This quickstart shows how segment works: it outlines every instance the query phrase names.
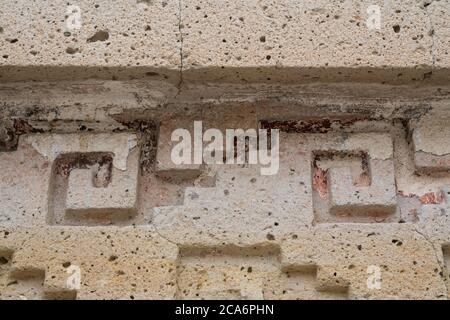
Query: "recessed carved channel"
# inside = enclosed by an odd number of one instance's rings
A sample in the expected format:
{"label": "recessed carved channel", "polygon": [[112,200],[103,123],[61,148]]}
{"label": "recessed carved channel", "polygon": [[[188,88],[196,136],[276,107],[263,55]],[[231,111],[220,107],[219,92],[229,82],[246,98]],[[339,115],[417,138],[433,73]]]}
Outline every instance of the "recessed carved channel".
{"label": "recessed carved channel", "polygon": [[392,180],[386,179],[386,173],[393,171],[391,160],[372,160],[367,152],[360,150],[353,151],[321,151],[313,152],[312,169],[312,181],[315,222],[379,222],[395,215],[397,211],[395,192],[395,186]]}
{"label": "recessed carved channel", "polygon": [[72,153],[60,155],[53,164],[49,193],[49,211],[48,222],[52,224],[75,225],[107,225],[132,219],[136,213],[136,193],[135,179],[127,177],[127,175],[113,168],[113,153],[93,152],[91,153]]}
{"label": "recessed carved channel", "polygon": [[266,245],[243,247],[230,245],[218,247],[186,247],[181,249],[177,274],[177,293],[176,298],[181,299],[308,299],[328,298],[333,299],[347,298],[347,290],[317,290],[316,271],[317,267],[313,265],[291,268],[282,267],[280,248],[275,245]]}

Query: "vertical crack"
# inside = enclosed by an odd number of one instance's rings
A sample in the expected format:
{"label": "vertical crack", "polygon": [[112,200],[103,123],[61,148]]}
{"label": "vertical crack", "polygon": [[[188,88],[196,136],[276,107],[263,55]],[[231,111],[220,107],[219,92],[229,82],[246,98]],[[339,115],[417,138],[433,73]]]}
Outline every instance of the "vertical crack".
{"label": "vertical crack", "polygon": [[432,4],[433,0],[424,0],[423,5],[426,15],[428,19],[428,22],[430,26],[429,35],[432,39],[431,52],[430,52],[432,60],[432,66],[434,69],[436,62],[436,50],[435,35],[435,31],[434,24],[432,18],[428,9],[428,7]]}
{"label": "vertical crack", "polygon": [[433,250],[433,252],[435,256],[436,261],[439,267],[439,275],[442,280],[445,287],[448,295],[449,290],[446,279],[446,275],[444,274],[446,269],[445,263],[441,258],[437,251],[440,249],[441,251],[443,246],[439,246],[439,248],[436,248],[435,244],[429,238],[426,234],[420,231],[418,227],[415,227],[415,231],[421,236],[425,239],[425,241],[429,243]]}
{"label": "vertical crack", "polygon": [[178,3],[179,7],[178,20],[178,25],[180,44],[180,66],[179,73],[178,94],[180,93],[182,84],[183,82],[183,42],[182,23],[182,0],[179,0]]}

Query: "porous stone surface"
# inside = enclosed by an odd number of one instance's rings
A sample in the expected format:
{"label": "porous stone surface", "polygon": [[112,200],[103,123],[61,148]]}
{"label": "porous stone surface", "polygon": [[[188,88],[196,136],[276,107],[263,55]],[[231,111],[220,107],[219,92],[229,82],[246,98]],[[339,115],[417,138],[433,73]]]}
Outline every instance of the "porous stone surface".
{"label": "porous stone surface", "polygon": [[436,171],[449,169],[450,165],[450,144],[447,137],[449,136],[450,132],[448,125],[450,119],[445,117],[436,119],[437,118],[426,117],[418,123],[413,132],[413,138],[415,154],[414,153],[416,167],[424,171]]}
{"label": "porous stone surface", "polygon": [[[79,79],[169,79],[174,83],[210,80],[240,82],[291,82],[346,81],[408,83],[426,80],[440,82],[448,80],[448,1],[409,0],[395,1],[376,0],[372,1],[350,0],[331,2],[324,0],[281,0],[218,1],[206,0],[194,2],[182,0],[163,0],[103,1],[83,0],[73,4],[60,0],[51,2],[6,0],[0,4],[0,81]],[[373,12],[380,15],[373,23]]]}
{"label": "porous stone surface", "polygon": [[431,32],[433,40],[433,52],[432,50],[434,64],[439,67],[448,67],[450,63],[450,54],[449,50],[450,42],[449,44],[450,34],[448,16],[450,13],[450,3],[447,1],[426,1],[427,7],[426,7],[429,14],[430,21],[432,25],[432,32]]}
{"label": "porous stone surface", "polygon": [[[414,166],[414,155],[407,139],[409,129],[399,121],[360,120],[345,124],[337,120],[335,128],[309,120],[279,121],[260,125],[280,128],[280,171],[274,176],[261,176],[258,165],[203,165],[198,176],[188,176],[189,182],[177,179],[185,167],[167,169],[169,175],[161,177],[154,162],[155,170],[140,161],[140,172],[136,171],[136,159],[142,159],[144,133],[86,133],[58,134],[34,133],[20,136],[17,151],[2,152],[2,236],[1,240],[2,270],[1,298],[80,299],[112,298],[135,299],[233,298],[238,299],[362,299],[371,298],[441,299],[447,297],[448,223],[446,219],[448,174],[441,170],[439,176],[424,174]],[[52,185],[56,175],[55,164],[60,154],[81,155],[99,152],[111,152],[111,181],[124,174],[130,175],[139,186],[134,193],[137,198],[134,215],[130,214],[126,195],[121,190],[110,194],[123,202],[116,210],[92,189],[92,172],[91,161],[83,168],[79,162],[66,162],[69,186],[77,189],[89,215],[72,217],[67,210],[69,203],[61,184]],[[81,269],[81,287],[74,289],[68,285],[67,278]],[[424,135],[433,134],[422,121],[408,126]],[[375,289],[369,285],[373,270],[380,273],[380,286]],[[55,200],[62,209],[60,218],[52,217],[52,204]],[[168,199],[162,206],[146,195],[153,193]],[[420,193],[425,188],[437,187],[436,196]],[[411,162],[409,177],[401,165]],[[70,180],[73,173],[82,172],[78,179]],[[179,201],[172,195],[180,192],[184,194]],[[156,153],[165,146],[155,142]],[[103,162],[103,158],[93,158],[93,163]],[[227,123],[227,114],[222,114],[223,123]],[[230,126],[236,117],[232,112]]]}
{"label": "porous stone surface", "polygon": [[[183,16],[183,68],[187,80],[192,73],[195,80],[203,74],[207,78],[214,77],[218,79],[228,78],[243,81],[262,79],[270,81],[290,78],[311,81],[324,80],[338,76],[343,78],[356,77],[377,79],[384,71],[371,72],[370,69],[409,68],[429,69],[433,64],[432,52],[433,48],[432,22],[426,8],[420,1],[411,0],[399,1],[340,1],[336,2],[311,0],[301,1],[293,1],[289,0],[277,1],[266,0],[262,1],[252,0],[248,1],[211,1],[183,2],[182,10]],[[379,28],[369,28],[370,18],[370,6],[378,6],[381,16]],[[419,75],[420,71],[415,74],[406,72],[392,73],[398,81],[410,80]],[[283,73],[267,71],[284,67]],[[208,68],[216,69],[216,73],[210,77]],[[444,21],[435,22],[444,29]],[[441,13],[442,21],[445,15]]]}
{"label": "porous stone surface", "polygon": [[159,128],[159,134],[156,158],[156,170],[160,176],[163,176],[182,179],[197,176],[201,173],[200,169],[202,162],[195,164],[193,154],[189,155],[190,164],[176,164],[171,161],[173,147],[181,141],[181,138],[172,139],[172,132],[180,128],[188,131],[191,137],[190,142],[192,145],[195,139],[194,134],[194,119],[182,119],[177,121],[169,120],[161,122]]}
{"label": "porous stone surface", "polygon": [[[0,68],[2,72],[1,82],[27,78],[32,79],[64,78],[69,79],[75,77],[102,77],[106,78],[119,77],[126,78],[155,76],[158,70],[165,70],[164,75],[177,76],[180,63],[179,10],[178,0],[147,1],[102,1],[84,0],[71,3],[60,0],[49,3],[40,1],[6,1],[0,3]],[[79,14],[80,24],[73,20]]]}
{"label": "porous stone surface", "polygon": [[[131,1],[78,1],[83,23],[81,29],[66,31],[67,2],[9,1],[0,2],[0,299],[449,299],[450,256],[450,130],[450,84],[448,77],[448,1],[371,1],[381,8],[381,29],[367,29],[368,1],[189,1],[179,0]],[[267,164],[242,162],[218,140],[217,159],[232,157],[233,163],[176,164],[172,158],[174,130],[181,129],[195,139],[195,123],[201,123],[200,134],[216,129],[224,134],[227,129],[255,130],[262,142],[264,130],[279,130],[279,139],[269,145],[279,147],[277,171],[272,175],[261,174]],[[249,159],[251,144],[243,145]]]}

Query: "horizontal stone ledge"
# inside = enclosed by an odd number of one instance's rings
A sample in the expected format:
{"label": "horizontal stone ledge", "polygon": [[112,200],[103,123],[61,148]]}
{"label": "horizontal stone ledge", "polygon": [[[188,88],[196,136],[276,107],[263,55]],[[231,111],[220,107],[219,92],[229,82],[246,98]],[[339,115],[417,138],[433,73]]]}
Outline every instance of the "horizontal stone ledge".
{"label": "horizontal stone ledge", "polygon": [[116,67],[150,66],[159,68],[178,69],[181,62],[180,50],[181,44],[179,28],[179,4],[177,0],[157,1],[130,1],[80,0],[72,3],[62,0],[29,2],[25,0],[5,0],[0,3],[0,66],[37,67],[57,66]]}
{"label": "horizontal stone ledge", "polygon": [[444,84],[449,83],[450,75],[448,68],[436,68],[426,65],[414,67],[392,66],[381,67],[361,66],[347,67],[349,66],[334,66],[336,67],[322,66],[314,67],[298,65],[299,66],[261,66],[226,67],[220,66],[183,68],[182,75],[183,81],[188,82],[211,81],[237,83],[295,83],[299,84],[316,83],[352,82],[357,83],[372,83],[396,85],[412,84],[416,83],[427,84]]}
{"label": "horizontal stone ledge", "polygon": [[149,66],[87,66],[65,65],[56,66],[48,65],[30,65],[26,66],[18,65],[5,65],[0,67],[0,83],[30,81],[52,81],[71,80],[75,81],[80,80],[96,79],[103,80],[135,80],[140,79],[163,80],[168,80],[169,82],[178,83],[180,76],[180,71],[176,68],[157,68]]}
{"label": "horizontal stone ledge", "polygon": [[31,81],[62,81],[69,80],[74,81],[91,79],[124,81],[129,80],[161,80],[176,84],[183,82],[197,82],[248,83],[270,83],[295,84],[347,82],[352,83],[371,83],[395,85],[418,84],[450,84],[450,73],[448,68],[435,68],[428,66],[411,68],[403,67],[388,67],[384,68],[366,67],[304,67],[300,66],[278,67],[259,67],[255,66],[241,67],[204,67],[183,69],[169,68],[157,68],[149,66],[119,66],[115,67],[105,66],[52,66],[46,65],[12,66],[0,66],[0,83]]}

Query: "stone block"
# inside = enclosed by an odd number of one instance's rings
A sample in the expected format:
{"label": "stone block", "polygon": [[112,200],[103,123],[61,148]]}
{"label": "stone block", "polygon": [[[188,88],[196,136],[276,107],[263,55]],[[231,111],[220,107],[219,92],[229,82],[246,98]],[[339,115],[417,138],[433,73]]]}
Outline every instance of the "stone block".
{"label": "stone block", "polygon": [[[321,0],[294,1],[290,0],[276,1],[269,0],[231,1],[220,2],[207,0],[196,3],[182,2],[183,63],[184,79],[223,79],[246,82],[251,81],[298,81],[327,80],[340,78],[367,79],[380,79],[382,74],[372,71],[377,69],[387,71],[387,66],[401,69],[414,68],[419,65],[431,70],[432,62],[431,49],[433,42],[430,33],[431,27],[427,12],[419,2],[412,0],[389,2],[380,0],[368,2],[358,1],[343,1],[338,3]],[[421,76],[420,70],[393,71],[389,81],[411,80]],[[373,10],[370,6],[376,6],[379,14],[379,23],[372,23]]]}
{"label": "stone block", "polygon": [[164,75],[178,78],[178,70],[181,64],[180,51],[181,44],[179,30],[179,4],[178,0],[156,1],[103,1],[83,0],[72,3],[60,0],[54,1],[50,4],[45,2],[37,2],[32,5],[27,1],[15,1],[5,0],[0,3],[0,68],[1,72],[0,81],[5,81],[83,78],[129,79],[146,77],[150,75]]}
{"label": "stone block", "polygon": [[412,139],[414,151],[414,159],[417,170],[425,172],[448,171],[450,168],[450,126],[449,128],[450,118],[434,117],[424,117],[413,129]]}

